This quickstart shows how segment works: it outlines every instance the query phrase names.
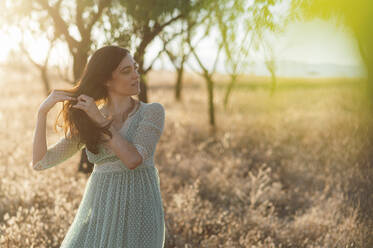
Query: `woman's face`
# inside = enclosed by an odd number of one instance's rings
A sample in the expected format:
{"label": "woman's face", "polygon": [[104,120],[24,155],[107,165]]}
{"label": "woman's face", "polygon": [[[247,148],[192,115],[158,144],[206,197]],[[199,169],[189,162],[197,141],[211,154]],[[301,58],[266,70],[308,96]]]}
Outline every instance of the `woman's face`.
{"label": "woman's face", "polygon": [[139,94],[140,90],[140,81],[139,83],[140,78],[139,74],[137,70],[138,67],[132,56],[128,54],[129,55],[125,56],[116,69],[112,72],[113,78],[107,82],[108,92],[111,93],[130,96]]}

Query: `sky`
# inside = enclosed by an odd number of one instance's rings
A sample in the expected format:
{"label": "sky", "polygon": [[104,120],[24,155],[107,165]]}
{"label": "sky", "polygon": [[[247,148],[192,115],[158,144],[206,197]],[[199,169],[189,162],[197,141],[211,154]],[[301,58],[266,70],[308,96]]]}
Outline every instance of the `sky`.
{"label": "sky", "polygon": [[[279,34],[267,33],[265,36],[269,43],[272,47],[278,64],[284,64],[284,66],[290,66],[296,62],[304,64],[309,64],[310,66],[324,64],[337,65],[335,67],[348,66],[364,68],[356,42],[350,31],[345,27],[339,27],[332,23],[317,18],[307,22],[295,22],[288,25],[284,32]],[[201,57],[203,62],[211,67],[215,58],[214,41],[213,36],[200,44],[197,49]],[[253,50],[248,62],[253,67],[248,69],[248,72],[252,73],[252,68],[260,68],[254,65],[263,66],[257,74],[269,75],[269,72],[263,74],[262,71],[266,70],[264,65],[265,53],[261,50],[257,51]],[[320,70],[320,75],[329,69],[328,75],[338,75],[342,69],[329,66],[322,73]],[[155,64],[153,68],[167,67],[168,69],[172,69],[172,65],[168,63],[166,58],[163,64],[159,61]],[[226,67],[223,59],[218,63],[217,70],[224,73]],[[158,49],[149,49],[147,55],[150,59],[157,53]],[[292,68],[283,68],[279,71],[287,71],[286,76],[290,76],[289,72]],[[359,69],[358,72],[348,73],[352,76],[362,74]],[[306,73],[293,71],[296,76]],[[291,62],[293,63],[282,63],[282,61]],[[161,45],[154,44],[155,48]],[[329,70],[335,70],[334,74]]]}
{"label": "sky", "polygon": [[[341,65],[363,66],[358,50],[356,42],[353,38],[349,30],[341,27],[337,27],[335,24],[318,19],[311,20],[313,21],[292,23],[287,27],[284,33],[275,35],[268,33],[267,37],[274,51],[276,60],[279,61],[294,61],[311,64],[321,64],[325,63]],[[0,62],[4,62],[10,49],[17,49],[16,43],[20,38],[20,34],[13,30],[10,37],[6,37],[3,33],[0,33]],[[214,37],[209,37],[198,46],[197,50],[204,63],[211,66],[215,57],[215,53],[214,46],[210,45],[214,42]],[[45,55],[48,47],[48,41],[41,38],[38,42],[26,37],[26,41],[32,56],[36,60],[40,62]],[[68,63],[66,45],[60,45],[53,51],[52,55],[51,64],[56,64],[59,60],[63,63]],[[154,42],[148,49],[145,57],[146,61],[150,61],[157,53],[160,46],[160,42]],[[250,58],[250,63],[262,63],[264,58],[263,51],[253,51],[252,56]],[[157,61],[153,67],[155,69],[174,69],[167,59],[163,59],[163,61]],[[218,71],[223,72],[225,71],[224,61],[222,59],[218,65]],[[198,68],[197,62],[192,62],[193,67]]]}
{"label": "sky", "polygon": [[361,65],[361,60],[356,42],[352,36],[350,31],[341,27],[337,27],[333,24],[316,18],[314,21],[303,23],[294,23],[289,25],[285,33],[278,37],[272,37],[274,43],[276,43],[276,51],[280,60],[290,60],[316,64],[321,63],[329,63],[345,65]]}

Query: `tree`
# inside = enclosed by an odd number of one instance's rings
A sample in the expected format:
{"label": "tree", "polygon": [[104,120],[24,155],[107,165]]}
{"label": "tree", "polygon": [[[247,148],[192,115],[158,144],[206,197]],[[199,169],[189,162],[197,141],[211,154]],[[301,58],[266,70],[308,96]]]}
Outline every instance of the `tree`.
{"label": "tree", "polygon": [[[129,1],[119,0],[115,8],[110,9],[110,14],[108,15],[111,25],[111,34],[115,29],[130,34],[130,39],[128,44],[134,51],[134,58],[139,65],[139,72],[141,76],[141,87],[140,98],[147,103],[146,82],[145,78],[148,71],[150,71],[156,59],[160,56],[160,52],[146,67],[144,57],[146,50],[156,37],[162,33],[166,28],[185,16],[186,16],[189,11],[192,11],[196,8],[188,1],[171,1],[161,0],[154,4],[154,1],[150,0],[138,1],[133,0]],[[113,42],[120,41],[120,39],[114,37],[108,42]]]}
{"label": "tree", "polygon": [[[185,29],[184,26],[186,26],[183,19],[180,24],[180,31],[173,33],[165,33],[159,36],[163,42],[163,50],[166,54],[169,60],[170,60],[176,71],[177,77],[176,75],[175,90],[175,101],[181,101],[182,83],[182,78],[184,71],[185,64],[188,59],[190,55],[190,51],[188,51],[187,46],[188,29]],[[175,39],[173,38],[177,38],[175,48],[171,48],[171,44],[170,43]],[[163,37],[167,35],[169,37]]]}
{"label": "tree", "polygon": [[31,29],[29,24],[36,26],[33,31],[34,36],[44,33],[51,33],[50,38],[51,41],[59,40],[67,43],[69,51],[73,58],[73,81],[75,82],[79,80],[94,42],[92,39],[92,30],[94,26],[100,18],[105,9],[107,9],[111,3],[111,0],[99,0],[96,5],[96,1],[76,1],[70,0],[64,1],[60,0],[56,1],[40,0],[31,1],[21,0],[10,1],[2,2],[3,7],[8,11],[2,13],[4,22],[3,25],[7,24],[18,27],[24,32]]}
{"label": "tree", "polygon": [[21,51],[25,54],[27,58],[40,72],[44,88],[45,94],[49,94],[50,90],[50,85],[48,73],[48,64],[50,56],[50,54],[55,42],[55,37],[53,37],[50,41],[49,47],[46,55],[42,62],[40,63],[34,60],[31,55],[24,40],[24,33],[22,33],[22,39],[20,43],[20,47]]}
{"label": "tree", "polygon": [[[144,54],[147,47],[163,29],[185,15],[185,13],[193,8],[189,5],[189,1],[173,1],[171,4],[166,1],[158,1],[159,3],[155,8],[153,1],[149,0],[139,3],[138,1],[92,0],[81,1],[73,0],[60,0],[56,1],[40,0],[31,1],[21,0],[14,0],[0,3],[8,10],[3,14],[3,18],[9,24],[22,27],[27,28],[23,23],[35,23],[39,32],[46,32],[50,28],[53,35],[52,39],[59,39],[67,44],[70,53],[73,59],[73,78],[72,82],[78,82],[88,58],[98,47],[104,44],[116,44],[130,48],[135,51],[134,56],[135,60],[139,63],[139,72],[144,75],[150,70],[154,60],[145,69],[144,62]],[[101,44],[98,40],[94,34],[100,34],[105,38]],[[147,101],[146,95],[140,96],[140,100]]]}
{"label": "tree", "polygon": [[[215,127],[215,120],[214,97],[214,81],[212,77],[216,70],[217,62],[219,61],[219,57],[221,53],[222,47],[222,43],[218,44],[217,51],[212,67],[210,68],[201,60],[200,56],[196,53],[196,48],[201,41],[210,35],[211,31],[213,27],[214,19],[212,18],[212,14],[215,6],[212,5],[213,8],[210,8],[203,12],[198,13],[192,19],[192,16],[188,16],[187,23],[187,28],[188,28],[186,40],[190,50],[193,56],[197,62],[202,72],[189,64],[190,67],[204,78],[207,86],[208,112],[210,126],[214,129]],[[203,28],[203,34],[195,40],[196,35],[194,33],[198,27]],[[201,25],[196,25],[197,22]]]}
{"label": "tree", "polygon": [[[249,52],[252,44],[256,50],[261,46],[263,39],[262,35],[265,30],[274,31],[282,31],[288,20],[285,15],[276,12],[275,7],[285,2],[281,0],[258,0],[249,2],[244,0],[222,0],[217,2],[212,2],[204,12],[200,12],[191,18],[188,25],[194,22],[200,23],[199,25],[191,27],[190,34],[187,40],[194,59],[197,61],[200,70],[193,68],[193,70],[199,73],[204,78],[207,85],[208,93],[208,106],[209,122],[211,126],[215,127],[214,88],[214,84],[213,74],[215,73],[217,64],[222,51],[225,53],[225,67],[230,75],[231,79],[228,85],[224,99],[224,106],[226,106],[231,92],[239,74],[246,69],[246,61],[250,55]],[[208,68],[206,64],[200,57],[197,51],[198,44],[203,39],[211,35],[214,31],[216,34],[216,53],[212,68]],[[199,28],[203,29],[203,34],[198,40],[193,33]]]}
{"label": "tree", "polygon": [[277,67],[275,53],[272,47],[268,42],[264,41],[263,45],[265,58],[265,62],[264,60],[267,69],[270,73],[271,74],[271,78],[272,84],[271,82],[270,96],[273,96],[275,91],[277,87],[277,82],[276,73]]}
{"label": "tree", "polygon": [[[218,5],[217,16],[218,29],[224,49],[226,66],[225,67],[230,77],[230,82],[228,83],[224,98],[224,108],[226,108],[229,100],[230,95],[239,75],[247,69],[250,56],[251,49],[258,50],[261,48],[267,52],[271,53],[266,55],[272,56],[271,45],[265,40],[264,33],[266,31],[276,33],[282,32],[290,20],[289,15],[286,11],[279,11],[278,9],[286,8],[283,1],[258,1],[250,2],[243,0],[236,1],[228,1],[225,6],[220,4]],[[275,62],[272,57],[266,59],[266,65],[271,73],[272,82],[271,93],[272,95],[276,84],[275,67],[274,69]],[[280,5],[285,6],[277,9]]]}
{"label": "tree", "polygon": [[[180,0],[171,2],[164,0],[159,0],[155,6],[154,1],[146,0],[140,2],[136,1],[108,0],[87,0],[83,1],[71,0],[58,0],[54,1],[50,0],[37,0],[33,1],[21,0],[0,2],[0,7],[8,10],[2,13],[3,20],[7,20],[7,24],[18,25],[22,26],[21,23],[35,23],[40,33],[52,28],[53,40],[59,39],[67,44],[70,53],[73,59],[73,80],[67,80],[74,82],[78,81],[87,62],[88,57],[100,44],[93,36],[94,31],[101,34],[105,37],[103,44],[112,44],[114,43],[131,48],[135,50],[134,59],[138,62],[141,75],[141,89],[140,100],[147,102],[146,86],[144,78],[146,74],[151,68],[156,58],[152,61],[148,67],[145,67],[144,58],[145,50],[154,39],[158,35],[169,25],[186,15],[191,11],[199,11],[200,4],[204,1],[193,2]],[[84,150],[82,156],[82,162],[87,162],[89,170],[92,170],[92,165],[86,158]],[[79,169],[82,170],[81,163]]]}

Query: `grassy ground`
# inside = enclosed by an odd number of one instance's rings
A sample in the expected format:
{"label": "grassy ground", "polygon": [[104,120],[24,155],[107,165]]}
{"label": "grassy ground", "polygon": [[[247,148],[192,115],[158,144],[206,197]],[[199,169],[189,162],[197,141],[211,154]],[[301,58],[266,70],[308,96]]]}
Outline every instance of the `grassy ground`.
{"label": "grassy ground", "polygon": [[[373,200],[370,179],[373,174],[369,164],[368,137],[366,106],[359,87],[362,81],[342,79],[327,80],[280,79],[279,88],[273,97],[269,97],[268,79],[251,76],[240,78],[226,110],[222,105],[226,82],[224,77],[218,76],[215,101],[217,130],[213,133],[208,124],[206,86],[202,80],[194,75],[186,75],[181,103],[174,100],[173,75],[165,72],[151,72],[148,77],[149,83],[149,102],[161,102],[166,110],[166,122],[164,132],[158,145],[155,160],[160,173],[161,186],[167,228],[166,237],[166,247],[373,247],[372,222],[369,218]],[[32,157],[32,137],[36,122],[36,112],[44,97],[38,76],[31,72],[13,71],[6,76],[4,70],[1,76],[2,96],[0,100],[0,165],[0,247],[58,247],[74,217],[80,202],[88,175],[77,174],[78,153],[64,163],[44,171],[33,171],[28,165]],[[48,146],[57,141],[63,134],[53,132],[52,127],[60,105],[48,115]],[[53,87],[67,86],[56,80]]]}

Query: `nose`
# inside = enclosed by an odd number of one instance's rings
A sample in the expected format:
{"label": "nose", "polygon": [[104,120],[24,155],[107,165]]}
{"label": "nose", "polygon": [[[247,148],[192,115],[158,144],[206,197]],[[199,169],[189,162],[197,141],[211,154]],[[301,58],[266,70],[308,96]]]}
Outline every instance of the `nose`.
{"label": "nose", "polygon": [[140,76],[138,71],[136,70],[134,70],[133,78],[134,77],[136,79],[140,78],[138,77]]}

